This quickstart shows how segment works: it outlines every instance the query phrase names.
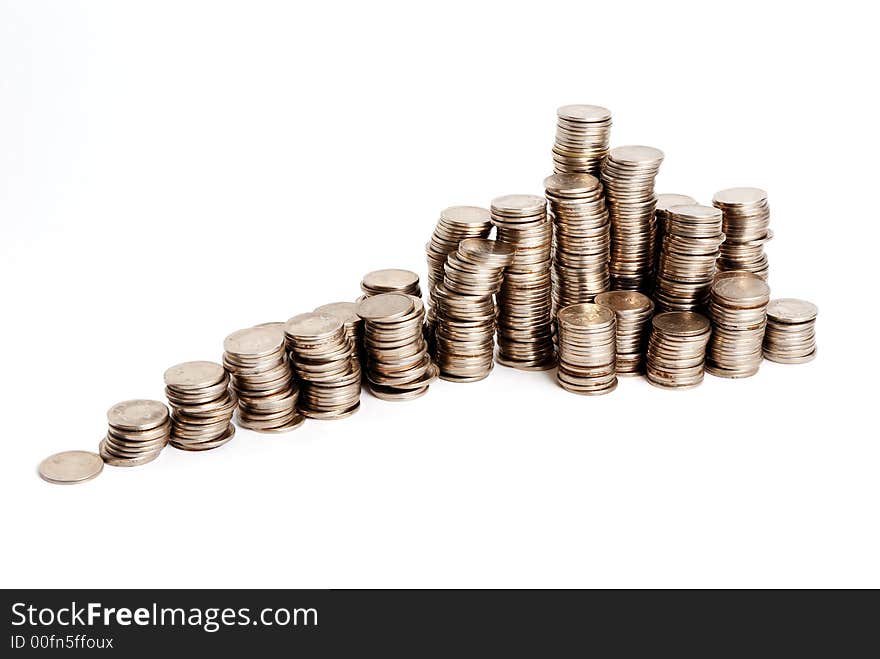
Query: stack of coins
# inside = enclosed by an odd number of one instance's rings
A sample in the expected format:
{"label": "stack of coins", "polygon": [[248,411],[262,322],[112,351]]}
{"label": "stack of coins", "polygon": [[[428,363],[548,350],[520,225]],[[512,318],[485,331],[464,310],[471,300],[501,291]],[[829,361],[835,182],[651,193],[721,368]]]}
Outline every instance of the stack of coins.
{"label": "stack of coins", "polygon": [[720,271],[741,270],[754,273],[766,281],[769,273],[769,263],[763,245],[773,237],[769,227],[770,214],[766,191],[757,188],[741,187],[727,189],[717,192],[713,198],[713,205],[723,212],[723,231],[727,240],[722,244],[717,266]]}
{"label": "stack of coins", "polygon": [[591,105],[567,105],[557,109],[557,127],[555,143],[553,149],[554,171],[558,173],[585,173],[598,175],[601,165],[608,153],[611,123],[611,112],[603,107]]}
{"label": "stack of coins", "polygon": [[654,274],[655,278],[659,264],[660,254],[665,234],[665,228],[668,221],[668,214],[670,209],[675,206],[682,205],[689,205],[698,204],[695,199],[687,195],[671,193],[665,193],[656,195],[655,214],[655,220],[656,230],[654,256],[655,262],[655,269]]}
{"label": "stack of coins", "polygon": [[491,204],[492,221],[497,230],[497,241],[506,243],[515,249],[515,255],[505,274],[498,300],[497,332],[498,346],[495,359],[503,365],[526,370],[552,368],[555,362],[552,326],[552,297],[551,264],[552,224],[546,214],[546,200],[542,197],[531,195],[509,195],[494,199]]}
{"label": "stack of coins", "polygon": [[703,382],[706,348],[711,332],[711,324],[708,318],[696,312],[666,312],[654,316],[647,354],[647,380],[658,387],[684,389],[694,387]]}
{"label": "stack of coins", "polygon": [[625,146],[612,149],[602,167],[602,175],[610,214],[612,242],[610,269],[612,289],[639,290],[650,293],[654,271],[654,256],[656,239],[654,181],[664,157],[663,151],[645,146]]}
{"label": "stack of coins", "polygon": [[770,302],[767,308],[767,325],[764,337],[763,350],[764,357],[775,362],[787,364],[795,364],[809,362],[816,357],[816,347],[815,324],[818,313],[817,306],[807,301],[791,298],[780,298]]}
{"label": "stack of coins", "polygon": [[766,310],[771,290],[759,276],[746,272],[740,272],[735,276],[727,276],[716,279],[711,288],[710,314],[713,328],[711,339],[708,345],[706,371],[713,375],[731,378],[749,377],[757,373],[763,360],[762,346],[766,320]]}
{"label": "stack of coins", "polygon": [[595,303],[610,308],[615,314],[617,323],[616,330],[616,367],[617,375],[637,375],[644,372],[643,356],[647,341],[648,322],[652,316],[654,307],[652,300],[645,295],[636,291],[609,291],[596,296]]}
{"label": "stack of coins", "polygon": [[655,293],[655,300],[662,311],[686,311],[703,309],[707,304],[715,270],[715,263],[724,235],[721,230],[721,211],[712,207],[695,204],[674,206],[667,212],[666,231],[662,248]]}
{"label": "stack of coins", "polygon": [[364,321],[364,342],[367,359],[366,378],[371,393],[380,399],[394,401],[414,399],[426,393],[430,384],[438,376],[438,370],[430,358],[422,331],[424,308],[420,298],[398,293],[386,293],[364,298],[357,303],[356,312]]}
{"label": "stack of coins", "polygon": [[363,322],[355,311],[357,303],[351,302],[337,302],[320,306],[313,311],[338,317],[343,323],[346,335],[352,343],[352,352],[353,368],[358,369],[359,377],[364,364],[363,343]]}
{"label": "stack of coins", "polygon": [[513,260],[514,250],[509,245],[484,238],[472,238],[461,241],[456,252],[448,255],[444,282],[436,287],[435,294],[438,304],[438,317],[436,337],[436,356],[441,379],[458,382],[472,382],[484,379],[492,370],[494,363],[495,305],[492,296],[500,290],[504,271]]}
{"label": "stack of coins", "polygon": [[298,315],[288,320],[285,327],[286,340],[291,368],[298,382],[300,394],[298,403],[300,413],[308,418],[321,419],[341,419],[354,414],[360,407],[361,373],[354,346],[346,331],[344,323],[337,315],[312,312]]}
{"label": "stack of coins", "polygon": [[229,390],[229,377],[222,365],[213,362],[205,361],[184,362],[165,371],[166,396],[172,409],[172,424],[170,442],[176,448],[194,451],[213,449],[227,443],[236,433],[231,421],[236,405],[236,400]]}
{"label": "stack of coins", "polygon": [[598,395],[612,392],[617,387],[615,348],[615,334],[616,322],[615,313],[607,307],[592,303],[583,303],[568,306],[560,310],[557,318],[559,351],[558,358],[557,381],[566,391],[586,395]]}
{"label": "stack of coins", "polygon": [[554,227],[553,254],[553,300],[555,309],[584,302],[592,302],[596,294],[609,290],[610,226],[600,181],[590,174],[556,174],[543,180]]}
{"label": "stack of coins", "polygon": [[367,297],[384,293],[402,293],[421,298],[421,290],[419,284],[419,277],[417,273],[401,269],[384,269],[370,272],[365,275],[360,285],[362,291]]}
{"label": "stack of coins", "polygon": [[109,427],[106,437],[99,443],[99,454],[105,463],[115,466],[138,466],[154,460],[169,441],[171,426],[168,408],[159,401],[138,399],[121,402],[110,408],[107,414]]}
{"label": "stack of coins", "polygon": [[285,352],[285,333],[275,322],[262,326],[240,330],[225,338],[223,364],[230,373],[233,387],[238,399],[238,423],[242,427],[261,432],[283,432],[295,429],[304,423],[304,418],[297,410],[299,392],[294,382]]}

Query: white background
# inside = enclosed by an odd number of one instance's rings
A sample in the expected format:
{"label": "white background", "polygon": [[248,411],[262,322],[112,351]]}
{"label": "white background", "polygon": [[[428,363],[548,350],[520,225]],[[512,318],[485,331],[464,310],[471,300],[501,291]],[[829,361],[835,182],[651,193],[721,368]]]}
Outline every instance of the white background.
{"label": "white background", "polygon": [[[0,185],[3,439],[0,585],[10,587],[394,587],[879,586],[877,375],[878,113],[875,77],[878,48],[862,3],[522,3],[418,3],[24,2],[3,2],[0,11]],[[163,398],[162,371],[178,361],[219,358],[224,335],[244,326],[285,318],[323,303],[356,298],[362,274],[384,266],[425,270],[423,249],[441,209],[452,204],[486,204],[501,193],[537,193],[550,171],[556,107],[568,103],[604,104],[613,111],[612,145],[643,143],[666,151],[656,191],[690,194],[705,203],[724,186],[755,185],[769,190],[775,239],[769,246],[773,295],[803,297],[819,304],[819,358],[802,367],[765,363],[757,377],[738,382],[708,377],[696,391],[666,392],[629,378],[605,398],[581,398],[558,389],[549,374],[496,369],[488,380],[468,386],[439,382],[418,401],[393,404],[364,396],[361,412],[346,421],[313,422],[277,438],[244,431],[220,450],[195,455],[167,448],[156,462],[136,469],[111,468],[87,485],[58,488],[37,478],[38,461],[57,450],[97,448],[110,404],[133,397]]]}

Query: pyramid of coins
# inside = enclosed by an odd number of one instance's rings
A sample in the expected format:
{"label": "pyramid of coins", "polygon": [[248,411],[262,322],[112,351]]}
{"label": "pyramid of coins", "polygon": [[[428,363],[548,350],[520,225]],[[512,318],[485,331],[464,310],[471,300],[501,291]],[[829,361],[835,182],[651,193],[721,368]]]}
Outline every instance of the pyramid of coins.
{"label": "pyramid of coins", "polygon": [[260,433],[287,433],[307,423],[348,418],[360,410],[362,390],[383,401],[409,401],[426,395],[437,378],[461,384],[487,379],[496,364],[523,371],[554,369],[561,390],[581,395],[604,395],[618,389],[618,376],[641,378],[662,389],[688,389],[702,384],[705,374],[726,378],[754,377],[765,359],[784,364],[802,364],[816,357],[816,305],[791,297],[771,299],[766,243],[772,238],[768,193],[757,187],[723,188],[704,206],[693,196],[676,193],[655,194],[654,187],[665,153],[649,145],[611,146],[612,112],[597,105],[565,105],[557,110],[556,133],[542,195],[518,193],[494,197],[487,207],[458,205],[442,210],[425,247],[428,277],[424,301],[419,273],[397,268],[373,270],[362,276],[360,297],[325,304],[312,311],[297,309],[289,320],[266,322],[234,331],[224,339],[220,360],[183,362],[164,371],[166,402],[138,398],[113,405],[107,413],[108,428],[95,451],[67,451],[47,457],[37,468],[44,481],[59,484],[83,483],[102,473],[104,465],[130,467],[153,462],[167,446],[190,452],[218,449],[233,440],[237,427]]}

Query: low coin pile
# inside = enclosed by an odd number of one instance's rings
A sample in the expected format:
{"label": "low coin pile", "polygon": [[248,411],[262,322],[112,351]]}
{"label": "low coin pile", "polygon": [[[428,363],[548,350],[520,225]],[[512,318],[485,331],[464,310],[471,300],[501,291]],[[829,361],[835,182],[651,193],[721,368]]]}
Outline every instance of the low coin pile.
{"label": "low coin pile", "polygon": [[722,212],[714,207],[693,204],[674,206],[667,212],[667,220],[657,279],[655,298],[659,309],[663,311],[687,311],[704,309],[707,304],[715,270],[715,264],[724,235],[721,230]]}
{"label": "low coin pile", "polygon": [[352,367],[357,369],[360,378],[364,362],[363,347],[363,331],[364,325],[363,321],[356,313],[356,303],[343,301],[323,305],[315,309],[314,312],[328,314],[338,317],[343,323],[346,335],[351,342],[352,348],[351,356],[353,363]]}
{"label": "low coin pile", "polygon": [[421,298],[421,292],[418,274],[408,270],[398,269],[384,269],[370,272],[363,277],[360,286],[365,296],[371,296],[386,293],[402,293]]}
{"label": "low coin pile", "polygon": [[601,183],[597,178],[589,174],[556,174],[545,179],[544,184],[553,226],[553,300],[555,309],[583,302],[592,302],[596,294],[609,290],[610,226]]}
{"label": "low coin pile", "polygon": [[650,293],[654,270],[654,256],[656,239],[654,181],[664,157],[663,151],[645,146],[624,146],[612,149],[602,167],[602,175],[610,217],[612,245],[610,263],[611,287],[615,290],[637,290]]}
{"label": "low coin pile", "polygon": [[559,173],[583,173],[598,175],[602,163],[608,154],[612,116],[610,111],[603,107],[592,105],[567,105],[558,108],[556,137],[553,149],[554,172]]}
{"label": "low coin pile", "polygon": [[682,205],[689,205],[698,204],[695,199],[687,195],[668,193],[656,195],[655,214],[655,229],[656,227],[654,256],[655,261],[654,275],[656,279],[660,261],[660,256],[665,235],[665,230],[669,217],[669,211],[672,207]]}
{"label": "low coin pile", "polygon": [[472,382],[487,378],[494,364],[495,307],[493,295],[499,291],[503,280],[503,273],[513,260],[515,250],[507,244],[483,238],[471,238],[461,241],[456,251],[448,256],[444,281],[436,287],[435,294],[438,305],[438,318],[436,336],[436,357],[441,379],[459,382]]}
{"label": "low coin pile", "polygon": [[284,325],[289,361],[299,389],[298,409],[303,416],[316,419],[341,419],[354,414],[360,407],[361,373],[357,360],[353,358],[355,351],[342,320],[336,315],[311,312],[294,316]]}
{"label": "low coin pile", "polygon": [[718,271],[746,271],[754,273],[766,281],[769,273],[769,264],[763,246],[772,236],[769,226],[770,214],[766,191],[756,188],[741,187],[726,189],[715,193],[712,204],[723,212],[723,232],[726,238],[721,248],[717,263]]}
{"label": "low coin pile", "polygon": [[686,312],[665,312],[654,317],[652,321],[652,332],[649,340],[646,364],[647,378],[650,383],[660,387],[683,389],[695,387],[703,381],[706,348],[711,332],[711,325],[708,318],[698,313],[685,311]]}
{"label": "low coin pile", "polygon": [[410,400],[424,395],[438,374],[438,370],[431,360],[423,334],[424,306],[419,298],[401,293],[385,293],[364,298],[357,303],[356,312],[364,321],[364,343],[367,360],[366,379],[370,392],[378,398],[391,401]]}
{"label": "low coin pile", "polygon": [[555,363],[552,324],[552,297],[551,264],[552,224],[546,213],[546,199],[533,195],[509,195],[495,198],[491,204],[491,218],[497,230],[497,240],[511,246],[515,251],[513,261],[506,270],[498,300],[496,361],[504,365],[527,370],[552,368]]}
{"label": "low coin pile", "polygon": [[816,342],[815,325],[819,309],[808,301],[792,298],[780,298],[770,302],[767,308],[767,326],[764,336],[763,351],[764,357],[771,361],[786,364],[796,364],[808,362],[816,357]]}
{"label": "low coin pile", "polygon": [[766,310],[771,291],[764,280],[749,272],[737,271],[735,275],[716,278],[711,289],[710,315],[713,329],[707,351],[706,371],[713,375],[731,378],[749,377],[757,373],[763,360],[762,345],[766,321]]}
{"label": "low coin pile", "polygon": [[99,454],[106,464],[129,467],[145,464],[155,459],[169,441],[171,429],[170,415],[167,407],[160,401],[138,399],[121,402],[108,409],[107,417],[109,426],[106,437],[99,443]]}
{"label": "low coin pile", "polygon": [[224,341],[223,364],[231,375],[233,389],[237,395],[238,405],[237,420],[241,427],[265,433],[285,432],[302,426],[304,418],[297,410],[299,392],[294,382],[285,352],[285,332],[275,322],[261,326],[243,329],[228,335]]}
{"label": "low coin pile", "polygon": [[654,305],[649,297],[637,291],[608,291],[596,296],[595,303],[610,308],[616,315],[616,375],[637,375],[643,373],[644,369],[643,357],[647,339],[648,322],[652,317]]}
{"label": "low coin pile", "polygon": [[170,442],[176,448],[193,451],[208,450],[221,446],[234,437],[235,428],[231,421],[236,407],[236,399],[229,391],[230,379],[223,366],[211,361],[193,361],[176,365],[165,371],[164,378],[167,398],[172,409],[172,422]]}
{"label": "low coin pile", "polygon": [[616,320],[615,313],[607,307],[592,302],[567,306],[560,310],[557,318],[559,351],[558,358],[557,381],[567,391],[584,395],[601,395],[613,391],[617,385],[615,349],[615,336]]}

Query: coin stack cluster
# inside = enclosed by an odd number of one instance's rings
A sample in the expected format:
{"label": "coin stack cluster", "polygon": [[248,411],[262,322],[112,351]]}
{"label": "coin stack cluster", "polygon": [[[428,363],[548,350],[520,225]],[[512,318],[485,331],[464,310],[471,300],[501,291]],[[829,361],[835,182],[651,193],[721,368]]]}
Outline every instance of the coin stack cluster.
{"label": "coin stack cluster", "polygon": [[746,271],[754,273],[766,281],[769,273],[769,264],[764,249],[764,244],[773,237],[769,227],[770,214],[766,191],[757,188],[742,187],[722,190],[713,196],[713,205],[723,212],[723,231],[726,238],[721,248],[717,263],[718,271]]}
{"label": "coin stack cluster", "polygon": [[659,308],[664,311],[687,311],[703,309],[707,305],[715,269],[715,264],[724,236],[721,230],[722,212],[712,207],[695,204],[674,206],[668,211],[663,244],[658,272],[655,299]]}
{"label": "coin stack cluster", "polygon": [[596,294],[607,291],[610,285],[608,262],[610,257],[610,226],[601,183],[597,178],[589,174],[556,174],[543,180],[554,230],[553,241],[553,300],[555,309],[584,302],[592,302]]}
{"label": "coin stack cluster", "polygon": [[361,318],[356,313],[356,303],[343,301],[322,305],[313,311],[338,317],[343,323],[346,335],[352,344],[352,367],[356,369],[360,378],[364,363],[363,344],[363,330],[364,324]]}
{"label": "coin stack cluster", "polygon": [[438,370],[430,358],[422,330],[424,318],[424,307],[419,297],[398,293],[386,293],[364,298],[357,303],[357,315],[364,320],[364,342],[367,359],[366,378],[371,393],[378,398],[391,401],[410,400],[425,394],[430,384],[438,376]]}
{"label": "coin stack cluster", "polygon": [[343,321],[336,315],[311,312],[294,316],[284,325],[290,366],[299,386],[299,411],[305,417],[317,419],[341,419],[354,414],[360,407],[361,373],[357,360],[353,359],[354,347],[346,332]]}
{"label": "coin stack cluster", "polygon": [[360,286],[363,293],[367,297],[384,293],[402,293],[421,298],[421,292],[418,274],[408,270],[398,269],[384,269],[370,272],[363,277]]}
{"label": "coin stack cluster", "polygon": [[456,251],[448,256],[444,281],[436,287],[435,294],[438,305],[438,318],[436,336],[436,357],[441,379],[458,382],[472,382],[484,379],[492,370],[494,362],[495,306],[493,296],[500,290],[505,270],[513,260],[515,250],[507,244],[483,238],[469,238],[460,242]]}
{"label": "coin stack cluster", "polygon": [[533,195],[509,195],[495,198],[491,204],[491,218],[497,230],[497,240],[511,246],[515,251],[513,261],[506,271],[498,298],[497,331],[498,347],[495,359],[503,365],[524,369],[550,369],[555,363],[552,324],[552,292],[551,267],[552,223],[546,213],[546,199]]}
{"label": "coin stack cluster", "polygon": [[648,323],[652,316],[655,305],[649,297],[637,291],[608,291],[596,296],[595,303],[610,308],[615,314],[617,323],[616,328],[616,375],[638,375],[644,372],[643,356],[646,343]]}
{"label": "coin stack cluster", "polygon": [[713,328],[711,339],[708,345],[706,371],[713,375],[731,378],[749,377],[757,373],[763,359],[762,346],[766,320],[766,310],[771,291],[764,280],[752,273],[741,271],[734,275],[717,278],[711,288],[710,315]]}
{"label": "coin stack cluster", "polygon": [[654,275],[656,279],[657,269],[659,266],[661,250],[665,234],[665,230],[669,217],[669,211],[672,207],[682,205],[689,205],[698,204],[695,199],[687,195],[669,193],[656,195],[655,220],[656,231],[654,255],[655,261],[655,270]]}
{"label": "coin stack cluster", "polygon": [[218,363],[207,361],[195,361],[179,364],[168,369],[164,375],[166,396],[172,409],[172,424],[170,442],[174,447],[185,450],[198,451],[216,448],[228,442],[235,435],[235,427],[231,422],[236,406],[236,400],[229,390],[230,381],[226,370]]}
{"label": "coin stack cluster", "polygon": [[231,375],[233,390],[237,393],[238,405],[237,421],[241,427],[268,433],[286,432],[301,426],[305,419],[297,410],[299,391],[295,384],[285,352],[285,333],[277,322],[241,330],[225,337],[223,363]]}
{"label": "coin stack cluster", "polygon": [[647,354],[647,378],[650,383],[660,387],[683,389],[695,387],[703,381],[706,352],[706,348],[711,334],[711,324],[708,318],[698,313],[685,311],[686,312],[666,312],[654,316]]}
{"label": "coin stack cluster", "polygon": [[106,435],[99,445],[99,453],[104,462],[113,466],[136,466],[148,463],[156,458],[169,441],[171,429],[171,423],[168,408],[160,401],[138,399],[121,402],[110,408],[107,414],[109,428]]}
{"label": "coin stack cluster", "polygon": [[767,308],[768,321],[764,337],[763,352],[766,359],[779,363],[794,364],[809,362],[816,357],[816,344],[815,325],[819,309],[808,301],[792,298],[780,298],[770,302]]}
{"label": "coin stack cluster", "polygon": [[553,149],[554,171],[558,173],[585,173],[598,175],[602,163],[608,154],[611,124],[611,112],[603,107],[591,105],[567,105],[558,108],[556,137]]}
{"label": "coin stack cluster", "polygon": [[592,303],[582,303],[568,306],[560,310],[557,318],[559,351],[558,358],[557,381],[566,391],[586,395],[598,395],[612,392],[617,386],[615,347],[616,316],[608,307]]}
{"label": "coin stack cluster", "polygon": [[637,290],[650,293],[654,271],[654,257],[656,238],[654,182],[664,157],[663,151],[645,146],[624,146],[612,149],[602,167],[602,175],[610,215],[612,243],[610,269],[612,290]]}

